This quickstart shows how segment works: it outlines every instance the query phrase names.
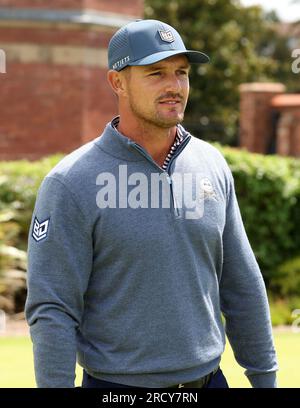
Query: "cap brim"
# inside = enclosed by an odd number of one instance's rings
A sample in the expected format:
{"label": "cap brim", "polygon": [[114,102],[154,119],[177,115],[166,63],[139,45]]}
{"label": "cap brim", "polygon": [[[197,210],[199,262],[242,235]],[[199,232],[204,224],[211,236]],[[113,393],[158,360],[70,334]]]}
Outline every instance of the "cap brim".
{"label": "cap brim", "polygon": [[186,50],[182,51],[175,51],[168,50],[170,51],[165,51],[156,53],[136,61],[129,62],[128,65],[133,66],[141,66],[153,64],[167,58],[169,58],[176,55],[186,55],[190,63],[206,63],[210,61],[209,57],[205,54],[201,52],[197,51]]}

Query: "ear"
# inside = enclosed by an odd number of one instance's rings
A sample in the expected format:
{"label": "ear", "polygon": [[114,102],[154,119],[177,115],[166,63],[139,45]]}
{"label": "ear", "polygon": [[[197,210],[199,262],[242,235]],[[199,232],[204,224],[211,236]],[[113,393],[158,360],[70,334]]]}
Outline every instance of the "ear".
{"label": "ear", "polygon": [[125,76],[122,71],[120,72],[113,70],[109,70],[107,73],[107,79],[111,87],[115,94],[119,96],[125,96],[126,94],[127,89],[126,84],[126,80]]}

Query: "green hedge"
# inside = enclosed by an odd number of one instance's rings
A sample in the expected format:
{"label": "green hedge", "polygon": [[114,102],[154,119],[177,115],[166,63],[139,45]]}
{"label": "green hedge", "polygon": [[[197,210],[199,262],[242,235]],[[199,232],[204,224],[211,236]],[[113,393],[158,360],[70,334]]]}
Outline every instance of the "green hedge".
{"label": "green hedge", "polygon": [[[261,267],[267,285],[276,291],[288,294],[289,290],[282,290],[273,282],[279,273],[282,277],[281,266],[289,260],[296,258],[300,255],[300,159],[286,158],[273,155],[267,156],[256,154],[251,154],[243,150],[217,146],[224,155],[234,175],[236,190],[246,230],[257,259]],[[291,274],[295,274],[293,267],[297,262],[290,263]],[[281,286],[285,281],[281,280]]]}
{"label": "green hedge", "polygon": [[25,250],[27,246],[27,239],[28,231],[36,196],[37,190],[43,178],[50,170],[62,157],[61,155],[55,155],[43,159],[39,161],[31,162],[25,160],[5,162],[0,162],[0,243],[10,246],[14,246],[20,249]]}
{"label": "green hedge", "polygon": [[[251,154],[246,151],[215,145],[222,153],[231,167],[234,177],[238,199],[248,236],[262,270],[267,286],[275,292],[285,295],[296,292],[293,288],[293,279],[298,274],[299,262],[293,262],[300,254],[300,160],[275,156],[266,156],[255,154]],[[26,249],[28,230],[37,189],[43,178],[62,156],[56,155],[34,162],[21,161],[13,162],[0,162],[0,243],[10,246],[15,246],[20,249]],[[298,294],[299,285],[296,285]],[[286,279],[288,274],[290,278]]]}

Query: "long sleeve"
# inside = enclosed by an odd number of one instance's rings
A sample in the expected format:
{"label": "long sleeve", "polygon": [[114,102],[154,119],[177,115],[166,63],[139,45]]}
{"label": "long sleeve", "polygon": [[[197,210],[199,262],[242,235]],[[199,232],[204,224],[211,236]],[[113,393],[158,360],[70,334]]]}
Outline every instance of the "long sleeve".
{"label": "long sleeve", "polygon": [[226,215],[226,223],[223,234],[223,268],[220,286],[221,307],[226,323],[226,332],[238,363],[246,369],[245,373],[253,387],[264,388],[271,388],[276,387],[276,379],[277,361],[273,342],[272,329],[267,295],[263,279],[258,265],[248,240],[243,224],[237,200],[235,195],[233,178],[229,170],[229,188]]}
{"label": "long sleeve", "polygon": [[73,196],[62,182],[52,177],[47,177],[41,185],[35,207],[29,234],[28,249],[28,294],[25,308],[26,318],[30,327],[30,331],[33,344],[35,372],[38,387],[74,387],[76,355],[76,329],[80,323],[83,311],[83,298],[87,287],[92,265],[92,240],[86,226],[83,215],[75,201]]}

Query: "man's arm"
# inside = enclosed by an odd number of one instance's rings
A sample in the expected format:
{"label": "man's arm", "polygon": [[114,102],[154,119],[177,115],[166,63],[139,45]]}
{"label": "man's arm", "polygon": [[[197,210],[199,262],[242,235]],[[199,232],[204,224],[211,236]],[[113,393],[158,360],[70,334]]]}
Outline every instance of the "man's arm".
{"label": "man's arm", "polygon": [[74,387],[76,355],[76,330],[80,322],[84,307],[83,300],[92,267],[92,240],[84,221],[84,217],[73,196],[62,182],[52,177],[47,177],[41,185],[36,203],[29,234],[28,251],[28,293],[25,310],[33,344],[36,381],[39,387]]}
{"label": "man's arm", "polygon": [[222,275],[220,286],[221,308],[226,321],[226,333],[233,349],[237,362],[246,369],[245,373],[253,387],[263,388],[276,387],[276,377],[277,363],[273,340],[269,308],[265,286],[260,270],[248,240],[243,224],[235,193],[232,175],[228,167],[229,177],[229,188],[227,200],[226,223],[223,235],[223,248],[224,254]]}

